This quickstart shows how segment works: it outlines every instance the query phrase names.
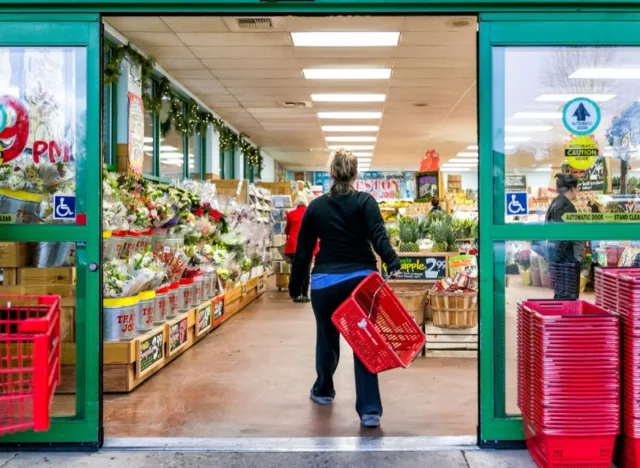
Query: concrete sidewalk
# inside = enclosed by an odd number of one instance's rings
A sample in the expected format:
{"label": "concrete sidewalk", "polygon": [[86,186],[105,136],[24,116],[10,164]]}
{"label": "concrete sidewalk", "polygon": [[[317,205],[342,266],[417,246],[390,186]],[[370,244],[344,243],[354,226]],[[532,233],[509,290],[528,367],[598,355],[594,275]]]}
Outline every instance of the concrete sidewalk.
{"label": "concrete sidewalk", "polygon": [[222,453],[136,452],[103,451],[89,454],[13,453],[0,453],[0,468],[155,468],[325,468],[515,468],[536,468],[526,451],[451,451],[434,452],[362,452],[340,453]]}

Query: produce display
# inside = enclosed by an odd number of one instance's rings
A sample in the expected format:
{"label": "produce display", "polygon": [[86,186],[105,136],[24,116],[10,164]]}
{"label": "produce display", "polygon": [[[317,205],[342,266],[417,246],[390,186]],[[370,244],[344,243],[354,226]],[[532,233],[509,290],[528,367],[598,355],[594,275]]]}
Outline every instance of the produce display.
{"label": "produce display", "polygon": [[[218,291],[233,287],[263,273],[272,236],[270,205],[265,199],[269,194],[260,192],[260,197],[254,197],[252,205],[243,205],[233,198],[217,196],[214,183],[189,180],[168,185],[154,184],[134,174],[118,174],[105,171],[103,175],[104,285],[105,308],[117,311],[113,314],[105,314],[105,320],[124,320],[117,314],[120,306],[131,303],[130,299],[151,291],[161,294],[167,291],[179,291],[179,309],[195,307],[202,301],[215,296]],[[110,339],[126,339],[130,336],[114,336],[112,324],[104,324],[111,332]]]}

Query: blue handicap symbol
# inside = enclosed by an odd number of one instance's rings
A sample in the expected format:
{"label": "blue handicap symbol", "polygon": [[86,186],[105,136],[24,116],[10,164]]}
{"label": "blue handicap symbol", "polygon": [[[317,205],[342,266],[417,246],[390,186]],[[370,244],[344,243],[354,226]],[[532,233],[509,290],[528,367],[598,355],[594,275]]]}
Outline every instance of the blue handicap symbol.
{"label": "blue handicap symbol", "polygon": [[526,192],[507,192],[506,195],[505,206],[507,215],[517,215],[522,216],[528,214],[528,197]]}
{"label": "blue handicap symbol", "polygon": [[55,220],[71,220],[75,219],[76,215],[75,201],[75,196],[71,195],[54,195],[53,218]]}

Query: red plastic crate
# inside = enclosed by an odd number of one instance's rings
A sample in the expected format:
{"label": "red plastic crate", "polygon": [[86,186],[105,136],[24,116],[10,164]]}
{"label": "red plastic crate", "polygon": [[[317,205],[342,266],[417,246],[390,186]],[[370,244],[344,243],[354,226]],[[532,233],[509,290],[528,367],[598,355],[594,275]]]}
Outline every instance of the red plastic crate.
{"label": "red plastic crate", "polygon": [[60,381],[60,296],[7,296],[1,295],[0,300],[0,435],[24,430],[45,431],[49,429],[49,409],[56,387]]}
{"label": "red plastic crate", "polygon": [[400,367],[407,368],[426,344],[426,337],[418,325],[379,274],[373,273],[365,278],[342,305],[336,310],[332,317],[332,322],[352,348],[356,355],[370,372],[377,373]]}

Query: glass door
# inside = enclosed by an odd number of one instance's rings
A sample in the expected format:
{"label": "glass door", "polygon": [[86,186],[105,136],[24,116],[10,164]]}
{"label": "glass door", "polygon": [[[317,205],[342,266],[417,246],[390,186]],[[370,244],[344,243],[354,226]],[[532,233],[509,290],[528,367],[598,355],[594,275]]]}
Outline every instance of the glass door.
{"label": "glass door", "polygon": [[100,69],[100,24],[98,15],[3,14],[0,20],[0,268],[2,275],[0,294],[61,295],[61,382],[53,398],[50,430],[46,432],[23,432],[0,438],[0,444],[34,443],[99,444],[101,431],[100,367],[101,239],[101,163],[99,135],[101,74]]}
{"label": "glass door", "polygon": [[640,238],[640,45],[638,16],[585,14],[549,15],[496,15],[481,16],[480,37],[480,271],[486,272],[481,279],[480,441],[487,445],[524,440],[518,403],[516,320],[517,302],[527,299],[595,300],[590,287],[593,265],[635,265]]}

